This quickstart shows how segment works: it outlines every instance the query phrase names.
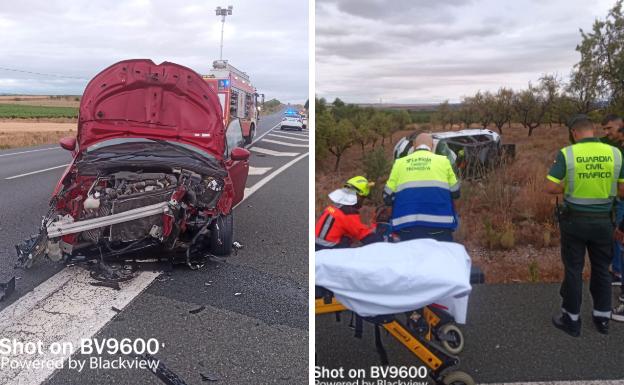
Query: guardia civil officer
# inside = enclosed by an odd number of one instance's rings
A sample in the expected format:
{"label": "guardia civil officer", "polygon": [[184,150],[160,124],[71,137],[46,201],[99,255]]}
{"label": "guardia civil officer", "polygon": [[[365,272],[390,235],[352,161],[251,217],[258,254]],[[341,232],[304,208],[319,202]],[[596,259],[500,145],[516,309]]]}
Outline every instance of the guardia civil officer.
{"label": "guardia civil officer", "polygon": [[612,259],[614,226],[612,221],[611,214],[616,195],[624,196],[624,175],[621,152],[616,148],[601,142],[594,135],[594,125],[586,115],[577,115],[569,122],[570,137],[573,144],[562,149],[559,153],[547,177],[546,191],[551,194],[564,194],[564,202],[558,213],[561,238],[561,252],[565,275],[560,291],[562,299],[561,313],[552,319],[554,326],[575,337],[580,335],[581,324],[580,313],[582,293],[584,261],[586,250],[591,264],[590,291],[593,301],[592,320],[599,333],[607,334],[609,321],[611,314],[611,279],[609,271],[609,265]]}
{"label": "guardia civil officer", "polygon": [[410,154],[396,160],[393,166],[383,193],[385,203],[392,206],[392,217],[391,222],[394,232],[398,234],[401,240],[406,240],[422,238],[431,238],[440,241],[453,241],[452,233],[457,228],[457,217],[452,199],[459,199],[460,189],[460,184],[447,157],[433,153],[433,137],[429,134],[419,134],[414,141],[414,151]]}

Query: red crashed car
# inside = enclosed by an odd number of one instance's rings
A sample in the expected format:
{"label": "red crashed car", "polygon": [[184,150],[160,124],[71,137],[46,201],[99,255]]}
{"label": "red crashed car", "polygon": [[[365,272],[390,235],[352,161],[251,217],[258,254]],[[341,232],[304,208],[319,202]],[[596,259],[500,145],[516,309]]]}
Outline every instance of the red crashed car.
{"label": "red crashed car", "polygon": [[26,267],[43,256],[55,261],[75,261],[115,257],[157,246],[173,255],[186,256],[187,263],[194,254],[229,256],[233,242],[232,207],[242,200],[247,177],[249,152],[242,147],[244,140],[239,121],[233,120],[225,127],[220,102],[214,90],[194,71],[181,65],[165,62],[157,66],[150,60],[127,60],[112,65],[95,76],[86,87],[80,106],[77,137],[61,138],[60,147],[72,152],[73,158],[53,193],[48,214],[44,217],[39,234],[17,246],[19,262]]}

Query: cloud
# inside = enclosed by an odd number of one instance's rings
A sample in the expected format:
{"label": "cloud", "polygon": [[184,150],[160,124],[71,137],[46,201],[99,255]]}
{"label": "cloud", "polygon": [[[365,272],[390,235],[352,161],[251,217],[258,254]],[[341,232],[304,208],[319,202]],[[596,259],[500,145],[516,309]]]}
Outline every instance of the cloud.
{"label": "cloud", "polygon": [[[0,67],[15,68],[40,73],[70,75],[89,79],[103,69],[117,61],[132,58],[150,58],[156,62],[173,61],[205,74],[211,67],[213,59],[218,59],[221,23],[214,11],[217,5],[234,5],[233,15],[226,18],[223,55],[234,65],[248,73],[258,90],[271,98],[295,102],[305,102],[308,92],[308,11],[306,2],[281,0],[266,2],[232,0],[225,3],[194,0],[135,0],[49,1],[24,0],[13,2],[0,2],[0,35],[9,36],[0,47]],[[87,81],[77,82],[73,79],[49,81],[51,77],[20,74],[0,70],[0,79],[19,79],[15,86],[0,81],[0,92],[23,93],[82,93]]]}
{"label": "cloud", "polygon": [[316,94],[331,99],[336,97],[353,102],[377,102],[381,98],[389,103],[436,102],[446,99],[455,101],[478,90],[495,90],[501,86],[524,88],[529,81],[536,81],[543,73],[555,73],[565,77],[579,58],[574,48],[580,41],[579,28],[588,29],[596,18],[604,18],[612,4],[612,0],[556,0],[548,2],[525,0],[506,2],[491,0],[400,0],[391,2],[372,0],[318,0],[316,4]]}

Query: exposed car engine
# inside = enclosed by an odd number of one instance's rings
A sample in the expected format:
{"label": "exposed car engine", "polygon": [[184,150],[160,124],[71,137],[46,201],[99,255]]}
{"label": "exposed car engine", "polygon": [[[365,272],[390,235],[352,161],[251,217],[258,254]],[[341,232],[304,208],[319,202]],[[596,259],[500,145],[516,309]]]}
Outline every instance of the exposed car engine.
{"label": "exposed car engine", "polygon": [[201,235],[203,242],[219,242],[219,231],[225,232],[230,229],[220,229],[215,222],[215,210],[225,186],[224,180],[219,177],[202,175],[190,170],[173,168],[162,172],[118,171],[96,177],[78,176],[53,198],[54,203],[49,214],[43,219],[40,235],[17,246],[21,264],[28,266],[36,259],[44,255],[54,261],[90,258],[86,255],[90,250],[93,257],[118,255],[149,244],[160,243],[170,249],[178,248],[187,249],[187,256]]}

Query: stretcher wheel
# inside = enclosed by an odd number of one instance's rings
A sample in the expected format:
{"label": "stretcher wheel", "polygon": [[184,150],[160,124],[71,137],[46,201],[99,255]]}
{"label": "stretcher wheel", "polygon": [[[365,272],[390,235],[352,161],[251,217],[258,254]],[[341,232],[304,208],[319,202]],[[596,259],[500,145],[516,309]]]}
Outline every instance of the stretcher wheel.
{"label": "stretcher wheel", "polygon": [[442,382],[445,385],[476,385],[476,384],[472,377],[468,374],[464,372],[460,371],[455,371],[447,374],[443,377]]}
{"label": "stretcher wheel", "polygon": [[[444,349],[451,354],[456,355],[463,351],[464,345],[464,337],[462,332],[456,325],[452,324],[446,324],[441,326],[437,335],[441,335],[440,342]],[[448,340],[443,337],[451,337],[453,340]]]}

